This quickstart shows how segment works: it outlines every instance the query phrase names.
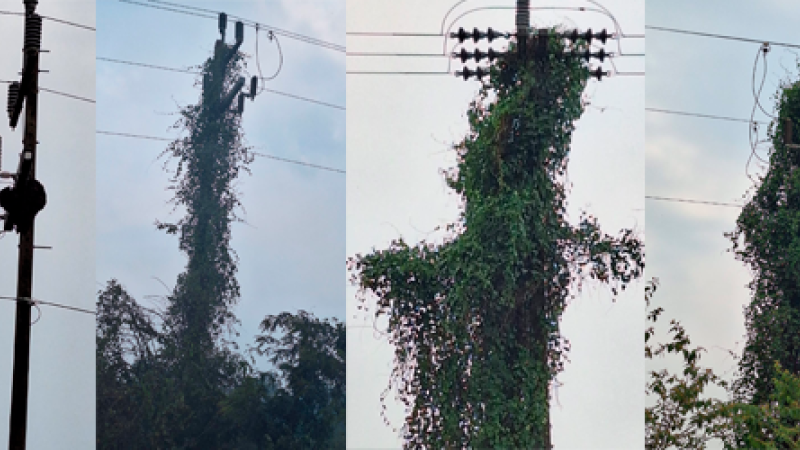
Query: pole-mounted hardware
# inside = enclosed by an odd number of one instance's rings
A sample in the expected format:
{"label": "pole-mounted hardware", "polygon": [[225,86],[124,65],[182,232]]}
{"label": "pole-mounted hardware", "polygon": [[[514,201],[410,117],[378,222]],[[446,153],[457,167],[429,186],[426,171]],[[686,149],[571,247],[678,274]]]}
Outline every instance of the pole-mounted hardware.
{"label": "pole-mounted hardware", "polygon": [[511,34],[499,32],[489,27],[486,32],[481,32],[478,28],[474,28],[472,32],[468,32],[461,26],[458,31],[449,33],[451,38],[458,39],[459,43],[462,43],[466,40],[471,38],[475,43],[485,38],[490,43],[494,40],[500,38],[510,38]]}
{"label": "pole-mounted hardware", "polygon": [[243,114],[244,108],[245,98],[250,98],[252,102],[257,94],[257,89],[258,77],[252,76],[250,80],[250,88],[249,92],[240,92],[238,96],[238,100],[237,111],[239,114]]}
{"label": "pole-mounted hardware", "polygon": [[24,184],[17,183],[12,187],[6,187],[0,190],[0,206],[6,211],[6,219],[3,226],[4,231],[11,231],[15,228],[18,233],[25,233],[32,227],[35,216],[43,209],[46,204],[46,193],[44,187],[38,180],[32,179],[28,179]]}
{"label": "pole-mounted hardware", "polygon": [[468,80],[469,78],[474,76],[476,79],[480,79],[484,77],[489,75],[490,71],[486,68],[481,67],[477,67],[474,71],[468,68],[465,68],[461,71],[456,71],[455,74],[458,77],[463,77],[464,80]]}
{"label": "pole-mounted hardware", "polygon": [[218,26],[221,37],[221,41],[225,42],[225,34],[227,23],[227,16],[224,12],[219,14],[219,19]]}

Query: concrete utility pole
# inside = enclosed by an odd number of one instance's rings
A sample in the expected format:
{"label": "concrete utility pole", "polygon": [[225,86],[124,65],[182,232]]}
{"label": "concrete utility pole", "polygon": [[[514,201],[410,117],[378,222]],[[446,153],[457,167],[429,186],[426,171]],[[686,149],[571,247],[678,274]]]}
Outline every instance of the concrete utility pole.
{"label": "concrete utility pole", "polygon": [[516,24],[517,32],[518,54],[521,56],[526,54],[527,42],[530,26],[530,21],[529,0],[517,0],[516,9]]}
{"label": "concrete utility pole", "polygon": [[9,88],[9,102],[8,109],[11,127],[15,129],[25,103],[25,119],[23,149],[13,187],[4,189],[0,194],[0,204],[6,211],[4,228],[7,232],[14,228],[20,234],[16,315],[9,446],[9,450],[22,450],[26,449],[27,413],[30,355],[30,331],[34,238],[34,216],[45,206],[46,198],[43,186],[35,178],[35,170],[37,135],[37,107],[39,60],[42,30],[42,18],[35,13],[37,0],[24,0],[25,9],[24,62],[21,83],[13,83]]}

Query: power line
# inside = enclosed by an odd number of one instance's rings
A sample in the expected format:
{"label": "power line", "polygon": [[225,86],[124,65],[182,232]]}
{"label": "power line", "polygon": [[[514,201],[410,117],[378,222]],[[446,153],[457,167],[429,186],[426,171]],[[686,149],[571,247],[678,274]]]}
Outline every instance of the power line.
{"label": "power line", "polygon": [[202,72],[185,69],[174,68],[163,66],[142,63],[130,61],[116,59],[104,57],[96,57],[96,60],[128,65],[144,67],[154,69],[177,72],[184,73],[195,74],[199,74]]}
{"label": "power line", "polygon": [[[228,17],[241,20],[244,23],[254,27],[264,28],[276,34],[302,41],[311,44],[342,52],[345,52],[345,46],[341,45],[282,29],[254,21],[238,16],[229,14]],[[159,0],[149,0],[150,2],[164,5],[168,5],[180,8],[214,14],[216,15],[220,12],[203,8]]]}
{"label": "power line", "polygon": [[451,75],[450,72],[437,71],[439,72],[414,72],[392,71],[346,71],[346,74],[376,75]]}
{"label": "power line", "polygon": [[47,92],[66,97],[86,102],[94,104],[96,101],[92,99],[62,92],[42,87],[38,88],[42,91]]}
{"label": "power line", "polygon": [[[163,66],[118,59],[103,57],[98,57],[95,59],[102,61],[128,65],[148,68],[152,69],[199,75],[201,72],[184,69]],[[345,106],[338,105],[298,95],[272,89],[265,88],[263,91],[315,104],[341,110],[346,110]]]}
{"label": "power line", "polygon": [[439,53],[394,53],[372,52],[347,52],[346,56],[366,57],[370,57],[374,56],[379,57],[447,57],[449,56]]}
{"label": "power line", "polygon": [[308,102],[341,110],[345,111],[346,107],[313,99],[275,90],[265,88],[264,91],[273,93],[274,94],[296,99]]}
{"label": "power line", "polygon": [[85,309],[67,305],[51,302],[47,302],[39,300],[23,298],[13,297],[0,296],[0,299],[13,301],[18,302],[24,302],[33,305],[39,304],[52,306],[55,307],[70,310],[87,314],[96,315],[96,312]]}
{"label": "power line", "polygon": [[[92,99],[58,91],[42,87],[39,87],[39,90],[46,92],[55,94],[70,98],[79,100],[90,103],[96,103],[96,101]],[[9,84],[15,81],[4,80],[0,80],[0,83]]]}
{"label": "power line", "polygon": [[401,32],[346,32],[346,35],[351,36],[360,36],[383,37],[443,37],[446,35],[443,33],[423,33]]}
{"label": "power line", "polygon": [[134,138],[152,140],[173,142],[173,139],[160,137],[142,135],[125,133],[105,131],[101,130],[96,130],[96,134]]}
{"label": "power line", "polygon": [[[254,155],[279,161],[313,168],[323,170],[345,174],[345,170],[305,162],[266,154],[258,152],[252,152]],[[149,140],[172,142],[174,139],[162,137],[144,135],[100,130],[96,130],[96,134]]]}
{"label": "power line", "polygon": [[[399,53],[377,52],[347,52],[345,56],[366,57],[441,57],[449,57],[451,56],[440,53]],[[632,53],[626,54],[615,55],[615,57],[644,57],[645,53]]]}
{"label": "power line", "polygon": [[[380,32],[358,31],[353,32],[346,32],[346,35],[351,36],[380,37],[445,37],[446,33],[426,33],[404,32]],[[646,36],[642,34],[632,34],[628,35],[622,35],[619,37],[623,39],[630,38],[641,39]],[[514,9],[511,7],[497,7],[501,9]]]}
{"label": "power line", "polygon": [[[47,16],[39,15],[43,19],[50,20],[59,23],[93,31],[97,30],[93,27],[65,20]],[[0,11],[0,14],[7,15],[11,15],[24,16],[27,14],[23,12],[4,11]]]}
{"label": "power line", "polygon": [[253,152],[253,154],[259,156],[275,160],[304,166],[339,173],[346,174],[345,170],[328,167],[304,162],[296,160],[293,160],[265,154],[257,152]]}
{"label": "power line", "polygon": [[800,44],[795,44],[753,39],[727,35],[714,34],[710,33],[693,31],[662,27],[654,26],[646,26],[645,28],[659,31],[677,33],[722,39],[761,44],[768,43],[772,45],[780,46],[790,48],[800,48]]}
{"label": "power line", "polygon": [[[304,35],[257,22],[230,14],[227,17],[239,19],[244,23],[253,27],[257,25],[274,33],[289,38],[328,49],[344,53],[346,51],[345,46]],[[151,0],[147,3],[130,0],[118,0],[122,2],[163,10],[200,17],[212,19],[218,19],[217,11],[191,6],[155,0]],[[156,4],[175,6],[174,7],[160,6]]]}
{"label": "power line", "polygon": [[[363,75],[452,75],[452,73],[447,71],[427,72],[419,71],[415,72],[407,71],[346,71],[346,74]],[[645,76],[645,72],[612,72],[612,76]]]}
{"label": "power line", "polygon": [[756,123],[765,124],[768,122],[758,121],[751,121],[747,119],[737,118],[730,117],[697,113],[681,111],[669,110],[645,107],[645,111],[650,112],[661,113],[687,116],[704,118],[721,120],[737,122],[750,123]]}
{"label": "power line", "polygon": [[97,30],[93,27],[64,20],[46,16],[40,16],[44,19],[50,20],[56,22],[72,26],[92,31],[96,31]]}
{"label": "power line", "polygon": [[744,206],[740,204],[730,203],[710,201],[676,198],[669,197],[649,196],[645,196],[646,199],[675,202],[697,204],[711,205],[716,206],[735,207],[740,208]]}

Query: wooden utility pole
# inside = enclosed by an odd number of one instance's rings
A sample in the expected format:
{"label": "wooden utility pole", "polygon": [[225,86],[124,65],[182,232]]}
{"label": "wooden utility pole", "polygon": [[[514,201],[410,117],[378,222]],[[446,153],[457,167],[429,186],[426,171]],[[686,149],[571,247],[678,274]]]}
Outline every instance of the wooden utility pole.
{"label": "wooden utility pole", "polygon": [[37,135],[37,106],[39,63],[42,26],[42,18],[35,13],[36,1],[25,0],[26,15],[25,20],[24,60],[22,83],[19,87],[19,94],[14,105],[9,105],[11,127],[15,126],[24,102],[25,104],[25,117],[23,149],[14,187],[18,207],[15,224],[20,235],[14,353],[9,446],[9,450],[25,450],[26,444],[28,392],[29,382],[31,310],[34,238],[34,226],[31,203],[40,203],[43,208],[44,192],[40,183],[35,180],[35,170]]}

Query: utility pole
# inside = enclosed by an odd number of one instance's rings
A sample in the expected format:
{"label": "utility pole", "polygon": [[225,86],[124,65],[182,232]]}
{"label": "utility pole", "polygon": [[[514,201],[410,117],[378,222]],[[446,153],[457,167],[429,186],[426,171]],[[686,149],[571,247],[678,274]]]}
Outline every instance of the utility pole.
{"label": "utility pole", "polygon": [[35,170],[37,135],[37,106],[39,63],[42,29],[42,18],[35,13],[37,0],[24,0],[25,9],[24,58],[21,83],[10,84],[8,110],[11,128],[15,128],[25,103],[25,121],[22,153],[16,175],[10,175],[14,180],[14,186],[0,191],[0,205],[5,209],[4,230],[9,231],[15,228],[20,235],[18,269],[17,297],[10,425],[9,450],[22,450],[26,449],[27,412],[30,357],[30,331],[34,238],[34,216],[46,205],[46,197],[43,186],[35,178]]}
{"label": "utility pole", "polygon": [[[588,74],[600,80],[608,74],[599,67],[595,70],[589,70],[588,63],[592,57],[602,62],[610,55],[602,49],[593,53],[588,46],[594,39],[605,43],[609,35],[605,30],[594,34],[590,29],[583,32],[576,30],[556,31],[546,28],[530,30],[530,0],[516,0],[515,33],[499,32],[490,28],[484,32],[475,28],[471,33],[463,28],[450,34],[451,38],[456,39],[462,44],[469,40],[476,44],[485,37],[491,46],[493,39],[516,37],[516,52],[500,51],[490,48],[486,51],[461,49],[451,55],[465,64],[472,59],[477,63],[486,58],[491,65],[498,59],[496,66],[504,78],[514,79],[521,70],[533,70],[539,80],[548,79],[552,70],[548,56],[553,50],[551,38],[565,41],[563,46],[559,46],[557,57],[584,61]],[[511,315],[515,320],[511,327],[517,330],[516,341],[524,343],[528,353],[538,356],[541,367],[550,367],[549,340],[549,330],[541,324],[547,319],[548,292],[544,282],[528,279],[519,281],[516,298],[529,300],[516,305],[517,310]],[[550,413],[546,413],[542,423],[532,424],[531,433],[536,434],[541,449],[552,450]],[[526,146],[517,137],[525,135],[523,128],[527,126],[520,115],[507,117],[507,143],[516,146]],[[531,87],[532,99],[531,108],[550,110],[558,107],[554,98],[541,90],[537,84]],[[479,66],[473,69],[467,67],[455,72],[456,76],[467,80],[474,76],[478,80],[491,74],[491,66]],[[538,253],[530,255],[529,266],[543,268],[552,266],[552,256],[543,248]],[[547,385],[541,385],[544,409],[549,410],[550,402]],[[508,365],[514,365],[519,355],[509,355]],[[521,433],[517,425],[508,425],[510,433]]]}

